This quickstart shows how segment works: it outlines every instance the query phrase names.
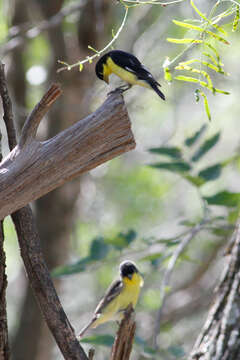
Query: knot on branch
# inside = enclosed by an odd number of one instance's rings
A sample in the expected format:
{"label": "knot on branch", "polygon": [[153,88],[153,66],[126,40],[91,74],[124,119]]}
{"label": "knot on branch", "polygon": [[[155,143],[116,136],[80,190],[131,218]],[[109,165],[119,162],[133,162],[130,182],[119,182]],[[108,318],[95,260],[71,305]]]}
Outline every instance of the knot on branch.
{"label": "knot on branch", "polygon": [[136,327],[135,318],[135,313],[131,303],[127,308],[124,313],[124,317],[120,324],[112,349],[111,359],[109,360],[128,360],[130,357],[131,352],[133,344]]}

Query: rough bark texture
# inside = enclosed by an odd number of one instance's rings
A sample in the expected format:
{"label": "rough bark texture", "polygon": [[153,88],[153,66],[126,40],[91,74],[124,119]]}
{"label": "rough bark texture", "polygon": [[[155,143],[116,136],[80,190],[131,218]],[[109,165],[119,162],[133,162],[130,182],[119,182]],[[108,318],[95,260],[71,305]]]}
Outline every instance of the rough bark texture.
{"label": "rough bark texture", "polygon": [[5,270],[6,270],[6,258],[3,246],[4,242],[3,223],[4,222],[0,221],[0,359],[4,360],[8,360],[10,355],[9,351],[8,338],[8,326],[7,322],[6,301],[6,296],[7,278]]}
{"label": "rough bark texture", "polygon": [[44,142],[37,141],[29,132],[26,138],[31,141],[20,141],[23,147],[18,146],[2,161],[0,168],[0,220],[4,217],[47,193],[57,187],[79,175],[135,147],[135,144],[127,112],[123,100],[122,96],[117,93],[109,97],[101,107],[95,112],[54,137]]}
{"label": "rough bark texture", "polygon": [[135,313],[131,305],[130,305],[125,312],[125,315],[119,327],[112,350],[111,359],[109,360],[128,360],[130,357],[133,344],[136,327],[135,318]]}
{"label": "rough bark texture", "polygon": [[33,215],[29,205],[15,212],[12,216],[18,236],[21,253],[30,282],[37,300],[41,309],[43,315],[65,359],[79,360],[87,360],[88,358],[81,347],[75,336],[74,331],[61,305],[55,290],[47,267],[43,258],[42,251],[40,245],[40,241]]}
{"label": "rough bark texture", "polygon": [[223,272],[220,283],[216,290],[215,300],[213,303],[204,326],[195,344],[192,352],[188,359],[191,360],[235,360],[240,359],[240,294],[239,290],[240,286],[240,221],[238,221],[235,231],[230,242],[228,261]]}

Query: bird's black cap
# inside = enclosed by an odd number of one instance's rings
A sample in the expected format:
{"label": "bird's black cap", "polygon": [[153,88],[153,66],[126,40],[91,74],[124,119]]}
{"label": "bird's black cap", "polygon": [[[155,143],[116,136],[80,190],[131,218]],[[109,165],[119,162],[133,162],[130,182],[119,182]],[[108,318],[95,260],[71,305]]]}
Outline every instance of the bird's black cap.
{"label": "bird's black cap", "polygon": [[135,264],[131,261],[128,261],[128,260],[121,263],[119,268],[120,272],[120,275],[123,277],[131,277],[134,273],[138,273],[139,272]]}

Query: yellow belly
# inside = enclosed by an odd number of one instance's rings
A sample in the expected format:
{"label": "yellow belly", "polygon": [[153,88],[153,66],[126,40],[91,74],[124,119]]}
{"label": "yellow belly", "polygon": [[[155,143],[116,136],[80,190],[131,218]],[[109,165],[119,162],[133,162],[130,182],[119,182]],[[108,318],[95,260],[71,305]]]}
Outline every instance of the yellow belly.
{"label": "yellow belly", "polygon": [[131,302],[134,309],[139,297],[140,289],[143,284],[143,278],[138,274],[134,274],[131,280],[127,278],[124,278],[123,281],[124,286],[120,294],[106,306],[102,313],[99,317],[94,323],[93,327],[97,327],[99,325],[108,321],[115,320],[120,321],[123,316],[123,312]]}
{"label": "yellow belly", "polygon": [[107,59],[107,63],[105,69],[106,74],[107,72],[107,77],[112,73],[113,73],[129,84],[134,85],[139,85],[147,88],[151,88],[149,84],[146,82],[142,80],[138,80],[138,79],[134,74],[115,64],[111,58],[110,57]]}

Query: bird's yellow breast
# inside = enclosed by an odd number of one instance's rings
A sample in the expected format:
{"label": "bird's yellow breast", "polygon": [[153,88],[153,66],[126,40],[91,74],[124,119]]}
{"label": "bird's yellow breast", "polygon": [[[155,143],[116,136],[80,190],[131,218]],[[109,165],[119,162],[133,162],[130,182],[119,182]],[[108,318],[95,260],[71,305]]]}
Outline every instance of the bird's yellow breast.
{"label": "bird's yellow breast", "polygon": [[99,317],[95,322],[94,327],[98,326],[98,325],[107,321],[114,320],[121,320],[123,316],[123,312],[128,306],[131,303],[133,307],[135,307],[139,297],[140,289],[143,284],[143,279],[139,273],[134,273],[131,280],[127,277],[122,278],[123,287],[120,293],[116,297],[116,298],[111,301],[102,312],[102,313]]}
{"label": "bird's yellow breast", "polygon": [[116,75],[129,84],[134,85],[139,85],[145,87],[150,88],[149,84],[148,84],[144,81],[139,80],[134,74],[127,70],[117,65],[111,58],[112,57],[108,57],[108,58],[105,65],[104,64],[104,69],[103,73],[104,79],[108,84],[109,80],[109,75],[112,73]]}

